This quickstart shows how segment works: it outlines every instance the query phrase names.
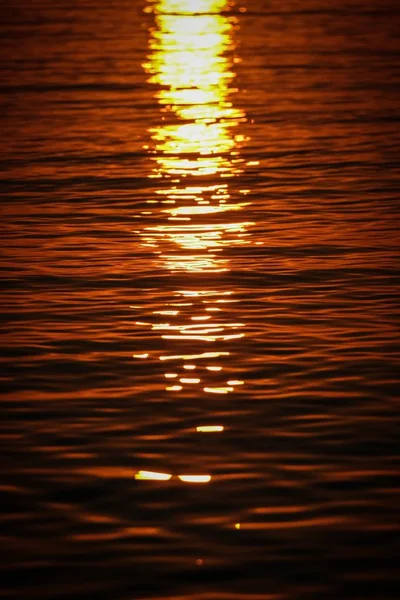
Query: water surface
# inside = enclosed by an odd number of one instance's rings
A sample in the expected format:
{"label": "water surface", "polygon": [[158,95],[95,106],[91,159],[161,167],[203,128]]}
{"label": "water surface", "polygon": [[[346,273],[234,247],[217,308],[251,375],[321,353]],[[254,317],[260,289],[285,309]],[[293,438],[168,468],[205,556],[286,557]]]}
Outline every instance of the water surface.
{"label": "water surface", "polygon": [[399,190],[397,174],[399,70],[394,3],[341,2],[328,6],[319,0],[301,2],[197,0],[23,2],[3,8],[2,66],[2,240],[4,339],[2,364],[4,444],[2,542],[8,554],[2,564],[5,598],[44,598],[254,600],[389,599],[395,574],[396,403],[399,380],[398,310]]}

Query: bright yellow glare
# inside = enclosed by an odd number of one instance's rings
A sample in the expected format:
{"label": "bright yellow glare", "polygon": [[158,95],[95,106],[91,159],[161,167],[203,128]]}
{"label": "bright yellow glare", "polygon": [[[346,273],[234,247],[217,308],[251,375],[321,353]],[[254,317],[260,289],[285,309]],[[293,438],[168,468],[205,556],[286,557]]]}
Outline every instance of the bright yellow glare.
{"label": "bright yellow glare", "polygon": [[160,0],[156,6],[156,11],[166,13],[188,14],[207,13],[218,12],[227,7],[227,3],[226,0]]}
{"label": "bright yellow glare", "polygon": [[[146,242],[157,243],[169,248],[178,248],[179,254],[161,252],[162,266],[170,271],[192,271],[215,272],[227,270],[228,259],[218,258],[214,253],[221,250],[225,247],[230,247],[250,243],[243,238],[247,228],[253,222],[241,221],[243,222],[205,223],[166,224],[146,227],[141,235],[145,238]],[[189,207],[185,207],[186,214],[191,214]],[[196,216],[196,209],[192,217]],[[237,211],[242,207],[238,206]]]}
{"label": "bright yellow glare", "polygon": [[152,30],[149,44],[151,52],[147,61],[143,66],[149,76],[148,82],[159,86],[155,94],[160,104],[164,106],[166,111],[175,114],[181,122],[166,122],[150,130],[155,146],[155,174],[159,176],[172,175],[206,175],[222,173],[240,172],[230,154],[245,137],[233,134],[233,129],[245,119],[244,111],[232,106],[230,98],[237,90],[232,85],[235,74],[233,70],[233,34],[236,23],[235,17],[220,12],[229,8],[229,0],[160,0],[154,4],[156,27]]}
{"label": "bright yellow glare", "polygon": [[[239,19],[230,11],[232,0],[148,0],[146,12],[153,12],[154,25],[149,29],[149,52],[144,67],[160,108],[160,119],[148,130],[152,141],[143,148],[148,151],[153,170],[149,177],[162,179],[156,197],[140,216],[145,224],[136,233],[140,235],[144,249],[156,256],[155,263],[171,273],[218,274],[230,269],[230,258],[223,252],[250,244],[247,231],[252,222],[246,219],[245,211],[248,205],[236,186],[231,188],[228,178],[241,174],[246,163],[239,150],[248,138],[239,128],[246,120],[244,112],[232,102],[238,90],[235,86],[235,32]],[[165,390],[176,393],[185,385],[202,383],[200,390],[218,394],[226,394],[235,389],[213,373],[205,372],[205,380],[190,376],[198,373],[185,372],[183,378],[181,369],[194,369],[196,365],[182,365],[182,361],[227,357],[230,352],[199,352],[200,348],[209,347],[218,349],[220,343],[244,337],[239,331],[244,325],[228,314],[231,305],[215,308],[215,302],[238,302],[234,300],[215,299],[215,295],[225,297],[233,293],[227,292],[181,290],[174,293],[184,301],[164,305],[167,310],[154,310],[151,323],[143,324],[177,348],[174,354],[159,357],[160,361],[173,360],[181,364],[167,367],[172,371],[165,374]],[[221,371],[222,367],[213,365],[211,360],[197,365],[198,370]],[[200,481],[211,476],[178,476],[184,481]],[[189,347],[194,354],[180,353],[180,342],[186,343],[185,352]],[[219,324],[218,315],[227,315]],[[159,323],[153,315],[162,315]]]}
{"label": "bright yellow glare", "polygon": [[[192,123],[181,125],[173,125],[152,129],[153,139],[157,141],[155,148],[161,150],[167,154],[172,154],[179,149],[179,154],[199,152],[204,155],[212,154],[216,154],[220,152],[227,152],[235,145],[234,141],[230,139],[226,139],[225,132],[226,126],[216,125],[213,127],[204,123]],[[207,167],[214,172],[214,165],[217,166],[219,161],[203,160],[201,164],[198,158],[195,166]],[[183,163],[179,160],[174,163],[176,172],[180,171],[181,166],[186,167],[193,164],[187,161]],[[199,149],[199,140],[201,140],[202,149]]]}
{"label": "bright yellow glare", "polygon": [[222,426],[199,426],[196,428],[197,432],[203,432],[207,433],[212,432],[220,432],[224,430],[224,427]]}
{"label": "bright yellow glare", "polygon": [[164,212],[168,213],[174,216],[181,215],[188,215],[192,216],[201,215],[212,214],[230,211],[235,211],[240,210],[244,207],[248,205],[248,203],[239,203],[237,204],[225,204],[222,206],[218,205],[218,206],[207,205],[207,206],[202,205],[192,206],[180,206],[165,210]]}
{"label": "bright yellow glare", "polygon": [[205,316],[201,316],[191,317],[191,320],[196,321],[203,321],[211,319],[211,316],[207,316],[207,315]]}
{"label": "bright yellow glare", "polygon": [[[192,355],[173,355],[159,356],[160,360],[174,360],[179,359],[190,360],[204,358],[216,358],[220,356],[226,356],[230,354],[229,352],[204,352],[204,353]],[[222,367],[218,367],[219,371]]]}
{"label": "bright yellow glare", "polygon": [[178,478],[182,481],[192,483],[205,483],[210,481],[212,476],[208,475],[178,475]]}
{"label": "bright yellow glare", "polygon": [[166,481],[171,479],[172,475],[170,474],[155,472],[147,471],[143,471],[141,470],[135,474],[135,479],[142,480],[153,480]]}
{"label": "bright yellow glare", "polygon": [[204,290],[200,291],[188,290],[177,290],[175,295],[178,295],[186,297],[190,296],[191,297],[206,297],[218,295],[219,296],[231,295],[233,293],[229,291],[227,292],[217,292],[213,290],[209,291]]}

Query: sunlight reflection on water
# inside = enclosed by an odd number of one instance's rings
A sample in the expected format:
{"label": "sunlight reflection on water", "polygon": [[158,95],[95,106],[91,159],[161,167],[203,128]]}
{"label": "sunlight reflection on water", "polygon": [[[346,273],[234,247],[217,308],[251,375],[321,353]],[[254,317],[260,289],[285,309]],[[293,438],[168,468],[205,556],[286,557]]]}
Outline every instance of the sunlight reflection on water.
{"label": "sunlight reflection on water", "polygon": [[[244,111],[234,107],[232,100],[237,89],[233,87],[235,55],[235,32],[238,26],[238,17],[220,12],[230,7],[229,1],[204,1],[200,3],[183,3],[163,0],[151,4],[155,14],[155,25],[150,31],[148,62],[143,65],[160,106],[161,124],[150,129],[152,143],[147,152],[156,165],[149,178],[159,177],[163,184],[157,192],[161,200],[151,202],[145,218],[151,215],[159,224],[138,229],[143,248],[150,248],[156,257],[156,264],[173,273],[215,274],[230,271],[230,260],[223,255],[225,248],[252,244],[247,228],[255,223],[233,219],[251,203],[234,201],[226,177],[238,177],[243,171],[241,148],[249,138],[235,131],[246,119]],[[163,310],[153,311],[153,315],[168,317],[167,321],[136,322],[138,326],[146,326],[159,333],[162,339],[173,342],[191,343],[196,350],[197,361],[211,354],[202,352],[204,344],[227,342],[244,337],[245,322],[226,321],[225,315],[234,316],[235,310],[209,305],[226,301],[232,292],[196,288],[174,292]],[[165,373],[165,379],[176,379],[177,383],[165,387],[166,392],[180,394],[184,388],[190,389],[194,397],[202,394],[228,394],[245,382],[231,379],[224,382],[223,365],[207,365],[203,361],[187,365],[184,351],[175,362],[175,370],[196,369],[196,377],[181,376],[173,372]],[[224,427],[197,427],[198,431],[208,432],[223,431]],[[212,353],[216,358],[230,354],[224,351]],[[206,377],[211,373],[219,373],[219,379]],[[172,208],[163,208],[164,204],[173,204]],[[193,302],[175,302],[186,298]],[[196,14],[187,14],[196,7]],[[242,190],[245,197],[251,190]],[[221,214],[225,221],[217,220]],[[181,478],[189,482],[198,480]]]}
{"label": "sunlight reflection on water", "polygon": [[244,0],[235,4],[221,0],[51,2],[20,0],[17,9],[5,7],[5,27],[1,37],[3,140],[2,264],[4,271],[5,358],[1,356],[5,455],[2,478],[4,544],[14,598],[94,598],[98,600],[165,597],[194,600],[363,598],[387,599],[395,550],[395,459],[399,361],[398,338],[398,181],[394,156],[399,143],[395,23],[386,0],[372,8],[360,0],[329,6],[321,0]]}

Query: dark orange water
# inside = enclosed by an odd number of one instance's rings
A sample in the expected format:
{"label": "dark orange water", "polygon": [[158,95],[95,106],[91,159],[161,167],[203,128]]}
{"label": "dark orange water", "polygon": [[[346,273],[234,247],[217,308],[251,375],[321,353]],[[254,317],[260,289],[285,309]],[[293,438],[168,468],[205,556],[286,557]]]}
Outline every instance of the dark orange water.
{"label": "dark orange water", "polygon": [[399,381],[398,256],[399,181],[397,175],[399,73],[395,2],[346,2],[245,0],[234,5],[227,0],[78,1],[21,0],[3,7],[2,66],[2,242],[4,338],[1,376],[3,387],[2,547],[7,551],[2,566],[3,598],[44,599],[298,600],[396,598],[391,588],[396,575],[396,418]]}

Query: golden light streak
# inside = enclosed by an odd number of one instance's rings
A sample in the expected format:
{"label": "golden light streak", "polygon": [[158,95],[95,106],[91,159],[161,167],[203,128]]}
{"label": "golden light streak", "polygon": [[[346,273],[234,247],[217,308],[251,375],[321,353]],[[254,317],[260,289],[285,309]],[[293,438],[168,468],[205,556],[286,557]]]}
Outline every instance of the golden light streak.
{"label": "golden light streak", "polygon": [[208,290],[201,291],[187,290],[177,290],[176,293],[177,295],[188,296],[200,297],[207,296],[213,296],[217,295],[219,296],[232,295],[233,292],[229,291],[219,292],[217,292],[213,290],[207,291]]}
{"label": "golden light streak", "polygon": [[191,306],[194,304],[192,303],[168,303],[165,305],[170,306]]}
{"label": "golden light streak", "polygon": [[212,317],[210,316],[197,316],[195,317],[191,317],[191,320],[202,321],[208,320]]}
{"label": "golden light streak", "polygon": [[215,206],[209,205],[185,206],[175,207],[171,209],[167,209],[163,211],[174,216],[181,215],[188,215],[192,216],[213,214],[231,211],[237,211],[243,209],[249,203],[240,203],[236,204],[227,204]]}
{"label": "golden light streak", "polygon": [[163,335],[162,337],[163,339],[178,340],[183,340],[202,341],[211,342],[216,341],[217,337],[193,335]]}
{"label": "golden light streak", "polygon": [[[156,14],[156,28],[152,33],[150,44],[151,54],[147,63],[143,65],[150,77],[148,82],[159,85],[158,101],[181,119],[181,123],[172,123],[152,128],[151,132],[157,153],[155,174],[165,174],[180,175],[184,174],[201,175],[230,172],[234,169],[229,153],[240,142],[231,131],[244,117],[243,111],[233,107],[229,99],[236,90],[231,85],[235,75],[232,69],[233,60],[227,54],[234,49],[232,32],[235,26],[235,19],[219,14],[219,10],[229,7],[227,1],[200,0],[192,4],[194,11],[185,9],[188,3],[162,0],[155,5]],[[206,10],[198,10],[199,4]]]}
{"label": "golden light streak", "polygon": [[178,475],[178,477],[181,481],[191,483],[206,483],[210,481],[212,476],[208,475]]}
{"label": "golden light streak", "polygon": [[161,323],[159,324],[154,324],[152,329],[163,330],[167,329],[170,330],[175,330],[179,331],[183,333],[187,332],[200,334],[217,333],[222,331],[226,328],[237,329],[245,326],[243,323],[208,323],[204,325],[202,324],[180,325],[171,325],[168,323]]}
{"label": "golden light streak", "polygon": [[[150,53],[147,61],[143,66],[149,77],[147,81],[155,86],[155,95],[162,108],[163,115],[162,122],[148,130],[154,143],[146,145],[155,169],[150,177],[168,178],[179,184],[181,176],[201,179],[205,176],[234,177],[242,172],[244,161],[239,155],[240,146],[248,140],[244,134],[235,132],[236,128],[247,119],[242,109],[233,106],[232,97],[238,91],[233,82],[235,77],[234,34],[237,24],[237,17],[229,13],[231,2],[227,0],[155,0],[145,11],[155,13],[155,27],[150,30]],[[214,215],[225,215],[245,209],[248,203],[232,201],[228,185],[219,179],[216,184],[171,186],[155,193],[168,198],[162,202],[175,204],[164,211],[169,215],[166,225],[146,228],[141,234],[144,247],[160,247],[160,265],[172,272],[209,272],[220,273],[229,270],[227,259],[199,254],[195,250],[209,251],[249,243],[244,238],[249,222],[199,223],[199,219]],[[174,246],[178,253],[174,256],[162,249]]]}
{"label": "golden light streak", "polygon": [[[134,476],[136,480],[159,481],[169,481],[173,476],[172,474],[159,472],[154,472],[150,471],[140,470]],[[184,482],[193,483],[208,483],[211,479],[211,475],[177,475],[177,478]]]}
{"label": "golden light streak", "polygon": [[157,12],[187,14],[194,14],[218,12],[226,8],[227,4],[226,0],[162,0],[155,5],[154,10]]}
{"label": "golden light streak", "polygon": [[[152,12],[148,55],[144,67],[160,108],[161,118],[148,130],[151,141],[143,146],[152,162],[152,171],[149,177],[162,180],[156,191],[153,180],[150,188],[157,194],[139,216],[145,224],[134,233],[140,236],[144,252],[153,254],[155,264],[172,274],[185,272],[193,276],[222,273],[230,270],[231,259],[224,251],[252,244],[247,229],[255,223],[245,216],[250,203],[242,196],[250,191],[232,185],[229,179],[242,173],[246,162],[240,155],[242,146],[247,142],[246,132],[238,129],[247,120],[243,110],[233,104],[233,99],[238,90],[235,86],[235,33],[239,19],[230,11],[232,0],[147,0],[146,12]],[[195,290],[187,289],[174,292],[183,302],[168,302],[159,310],[154,310],[150,323],[136,322],[149,328],[165,342],[165,347],[176,346],[178,350],[159,357],[159,361],[178,360],[165,375],[167,392],[177,392],[185,385],[198,384],[203,381],[199,391],[225,395],[241,383],[234,378],[226,384],[227,375],[217,374],[224,366],[202,364],[181,364],[186,361],[230,356],[229,352],[197,352],[207,344],[217,349],[224,343],[244,337],[237,329],[245,326],[229,313],[230,305],[219,308],[214,304],[239,301],[225,297],[233,295],[233,291]],[[188,371],[197,368],[206,379],[182,376],[182,368]],[[178,353],[182,343],[191,349],[192,354]],[[176,476],[187,481],[211,476]],[[170,322],[157,322],[157,315],[167,317]],[[223,426],[205,426],[198,431],[211,432],[210,428]],[[218,324],[218,312],[225,317]]]}
{"label": "golden light streak", "polygon": [[173,475],[164,473],[147,471],[140,471],[135,474],[135,479],[140,480],[150,480],[167,481],[171,479]]}
{"label": "golden light streak", "polygon": [[214,432],[220,432],[224,430],[224,427],[222,426],[198,426],[196,429],[197,432],[203,432],[207,433]]}
{"label": "golden light streak", "polygon": [[202,358],[216,358],[222,356],[227,356],[231,353],[227,352],[204,352],[206,353],[187,355],[177,355],[163,356],[159,356],[160,360],[174,360],[181,359],[190,360]]}

